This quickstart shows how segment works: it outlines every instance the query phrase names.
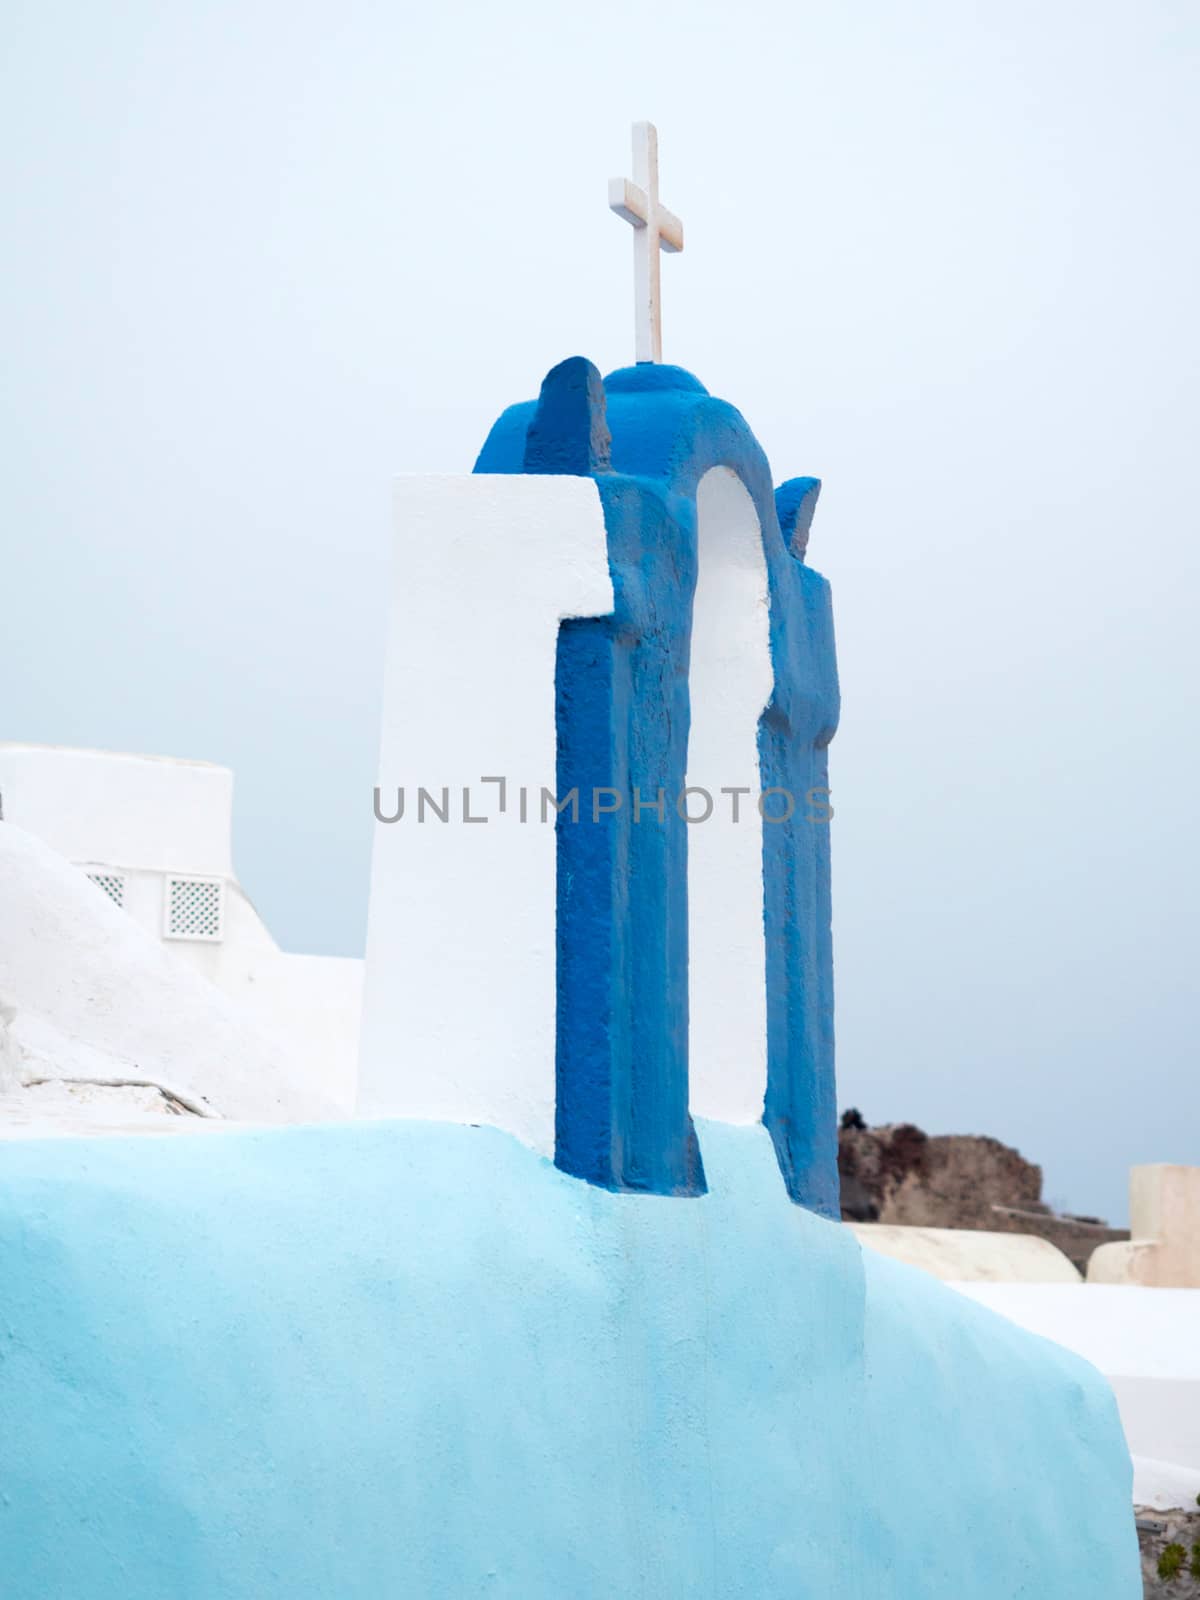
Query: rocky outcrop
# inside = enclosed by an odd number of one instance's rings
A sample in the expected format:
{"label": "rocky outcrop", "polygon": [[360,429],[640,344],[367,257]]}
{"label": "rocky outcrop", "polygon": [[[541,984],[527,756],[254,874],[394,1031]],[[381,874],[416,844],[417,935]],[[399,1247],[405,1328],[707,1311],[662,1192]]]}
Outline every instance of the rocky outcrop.
{"label": "rocky outcrop", "polygon": [[843,1220],[910,1226],[1021,1233],[1044,1238],[1061,1250],[1082,1273],[1093,1250],[1102,1243],[1128,1238],[1127,1232],[1111,1229],[1099,1218],[1056,1214],[1041,1200],[1042,1169],[996,1138],[971,1135],[931,1136],[910,1123],[869,1127],[857,1110],[845,1113],[838,1137]]}

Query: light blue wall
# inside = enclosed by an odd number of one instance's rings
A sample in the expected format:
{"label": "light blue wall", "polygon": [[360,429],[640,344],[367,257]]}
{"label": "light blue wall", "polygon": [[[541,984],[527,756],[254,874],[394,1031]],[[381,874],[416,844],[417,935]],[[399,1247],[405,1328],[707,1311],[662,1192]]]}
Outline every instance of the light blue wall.
{"label": "light blue wall", "polygon": [[611,1193],[568,1177],[495,1130],[403,1122],[155,1139],[7,1143],[0,1166],[0,1589],[6,1600],[623,1600],[831,1600],[869,1594],[873,1600],[1133,1600],[1140,1592],[1127,1456],[1110,1391],[1092,1369],[917,1273],[860,1253],[851,1233],[788,1202],[765,1130],[702,1126],[709,1194],[687,1201]]}

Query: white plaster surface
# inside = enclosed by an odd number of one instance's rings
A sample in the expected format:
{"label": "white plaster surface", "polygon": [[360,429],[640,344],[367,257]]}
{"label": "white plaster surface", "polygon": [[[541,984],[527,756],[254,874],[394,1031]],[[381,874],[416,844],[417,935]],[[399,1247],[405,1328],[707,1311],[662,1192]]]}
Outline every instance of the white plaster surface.
{"label": "white plaster surface", "polygon": [[[702,478],[697,495],[699,564],[694,604],[689,682],[691,709],[686,783],[708,789],[715,803],[711,818],[688,829],[689,1033],[689,1101],[694,1115],[741,1125],[761,1119],[766,1088],[766,953],[764,927],[762,855],[763,824],[757,805],[761,785],[757,746],[758,721],[772,691],[768,579],[758,515],[750,495],[732,470],[716,467]],[[732,798],[719,790],[742,786],[739,823],[732,822]],[[704,797],[692,796],[688,811],[703,814]]]}
{"label": "white plaster surface", "polygon": [[[234,1130],[248,1125],[211,1115],[192,1114],[167,1098],[155,1086],[63,1079],[55,1079],[23,1088],[17,1092],[0,1093],[0,1142],[30,1138],[189,1134]],[[69,1043],[67,1050],[56,1050],[55,1059],[83,1069],[78,1047]],[[112,1063],[100,1057],[96,1063],[101,1072]]]}
{"label": "white plaster surface", "polygon": [[1133,1500],[1135,1505],[1158,1510],[1168,1510],[1180,1508],[1193,1509],[1200,1503],[1200,1470],[1135,1454],[1132,1458],[1134,1470]]}
{"label": "white plaster surface", "polygon": [[[372,868],[358,1109],[360,1116],[400,1116],[493,1124],[548,1155],[554,1144],[556,853],[552,811],[541,821],[540,790],[555,788],[555,652],[560,619],[609,613],[613,600],[601,504],[592,479],[550,476],[473,475],[401,478],[396,491],[397,526],[379,768],[382,814],[391,815],[396,788],[405,788],[406,815],[397,824],[376,823]],[[450,822],[417,818],[417,788],[449,790]],[[507,778],[506,811],[501,815],[497,785],[481,785],[483,775]],[[486,823],[463,822],[462,789],[469,788],[471,815],[489,817]],[[518,789],[528,790],[528,821],[520,822]]]}
{"label": "white plaster surface", "polygon": [[284,1046],[303,1080],[316,1084],[339,1116],[353,1116],[356,1100],[364,963],[358,958],[327,957],[281,951],[277,948],[240,955],[243,948],[233,944],[215,979],[221,989],[245,1009]]}
{"label": "white plaster surface", "polygon": [[1019,1284],[1024,1282],[1078,1284],[1081,1276],[1069,1259],[1048,1240],[1026,1235],[968,1230],[893,1225],[847,1223],[859,1242],[878,1252],[917,1267],[944,1281]]}
{"label": "white plaster surface", "polygon": [[[256,1017],[189,968],[90,883],[83,872],[26,831],[8,822],[0,824],[0,1122],[11,1120],[26,1127],[39,1105],[51,1121],[65,1107],[49,1105],[40,1080],[90,1080],[96,1088],[129,1083],[155,1085],[213,1115],[252,1121],[303,1121],[334,1115],[337,1108],[317,1075],[265,1031]],[[64,1091],[73,1101],[66,1109],[72,1119],[88,1121],[99,1097]],[[122,1097],[117,1109],[144,1112],[148,1105],[141,1090]]]}
{"label": "white plaster surface", "polygon": [[[203,762],[37,745],[0,744],[0,807],[7,822],[24,828],[88,873],[119,874],[123,889],[122,913],[155,941],[162,941],[168,875],[216,878],[223,884],[223,931],[219,941],[171,939],[164,946],[173,961],[194,969],[240,1003],[289,1054],[299,1084],[320,1083],[330,1105],[348,1116],[354,1105],[363,962],[283,953],[235,878],[231,846],[233,775],[228,769]],[[87,1114],[98,1109],[93,1096]]]}
{"label": "white plaster surface", "polygon": [[231,878],[232,773],[228,769],[203,762],[59,747],[0,743],[0,805],[4,819],[35,833],[70,861],[104,863],[115,867]]}
{"label": "white plaster surface", "polygon": [[1030,1330],[1069,1348],[1094,1364],[1111,1381],[1132,1455],[1184,1472],[1200,1472],[1200,1290],[1088,1284],[1079,1285],[958,1283],[956,1289]]}

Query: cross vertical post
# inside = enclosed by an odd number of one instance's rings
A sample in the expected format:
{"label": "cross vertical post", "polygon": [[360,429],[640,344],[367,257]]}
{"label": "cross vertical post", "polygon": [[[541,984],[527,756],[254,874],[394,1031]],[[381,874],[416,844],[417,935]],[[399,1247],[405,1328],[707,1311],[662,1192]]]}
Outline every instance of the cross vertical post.
{"label": "cross vertical post", "polygon": [[651,122],[638,122],[633,127],[633,180],[611,179],[609,186],[609,207],[633,226],[635,297],[635,354],[637,362],[661,363],[662,357],[660,274],[659,249],[675,253],[683,249],[682,221],[659,202],[657,131]]}

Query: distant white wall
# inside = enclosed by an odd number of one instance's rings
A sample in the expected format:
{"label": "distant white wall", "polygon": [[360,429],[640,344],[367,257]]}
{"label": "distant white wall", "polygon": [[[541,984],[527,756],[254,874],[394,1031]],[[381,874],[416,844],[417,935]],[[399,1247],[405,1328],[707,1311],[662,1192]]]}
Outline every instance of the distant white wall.
{"label": "distant white wall", "polygon": [[[406,815],[396,824],[376,823],[371,882],[359,1099],[359,1115],[416,1117],[495,1124],[549,1155],[554,1147],[556,972],[556,855],[553,813],[541,821],[540,790],[555,788],[555,658],[560,619],[608,613],[613,605],[603,514],[595,482],[574,476],[470,476],[401,478],[396,493],[397,526],[379,768],[383,815],[392,814],[397,786],[405,787]],[[448,795],[451,820],[417,819],[419,786]],[[482,775],[507,778],[506,810],[501,815],[497,786],[480,784]],[[462,789],[470,790],[471,815],[488,817],[482,824],[463,821]],[[520,821],[517,787],[528,789],[528,821]]]}
{"label": "distant white wall", "polygon": [[[5,823],[24,829],[108,887],[124,913],[177,962],[196,971],[240,1002],[291,1056],[297,1086],[319,1084],[329,1107],[348,1115],[353,1108],[361,1005],[362,962],[293,955],[280,950],[235,877],[231,845],[233,775],[228,769],[202,762],[25,744],[0,744],[0,805]],[[219,883],[220,936],[210,939],[166,937],[172,879],[193,878]]]}
{"label": "distant white wall", "polygon": [[[757,749],[757,724],[772,691],[768,579],[758,515],[749,493],[731,470],[716,467],[702,478],[697,495],[699,564],[693,614],[689,686],[691,712],[686,784],[705,788],[713,795],[713,815],[688,829],[689,1061],[690,1106],[695,1115],[735,1123],[751,1123],[761,1119],[766,1088],[766,985],[762,858],[763,823],[756,803],[761,786]],[[732,822],[732,798],[718,790],[738,786],[750,791],[739,798],[740,822]],[[706,798],[692,795],[688,814],[702,816]]]}
{"label": "distant white wall", "polygon": [[209,763],[48,746],[0,744],[0,805],[4,818],[35,833],[66,859],[162,872],[231,877],[232,772]]}
{"label": "distant white wall", "polygon": [[58,853],[14,823],[0,823],[0,1021],[7,1036],[8,1075],[24,1086],[39,1080],[146,1080],[208,1104],[214,1114],[236,1120],[280,1122],[325,1118],[338,1109],[326,1088],[324,1064],[295,1050],[291,1037],[266,1015],[239,1005],[171,954],[169,944],[150,936]]}

